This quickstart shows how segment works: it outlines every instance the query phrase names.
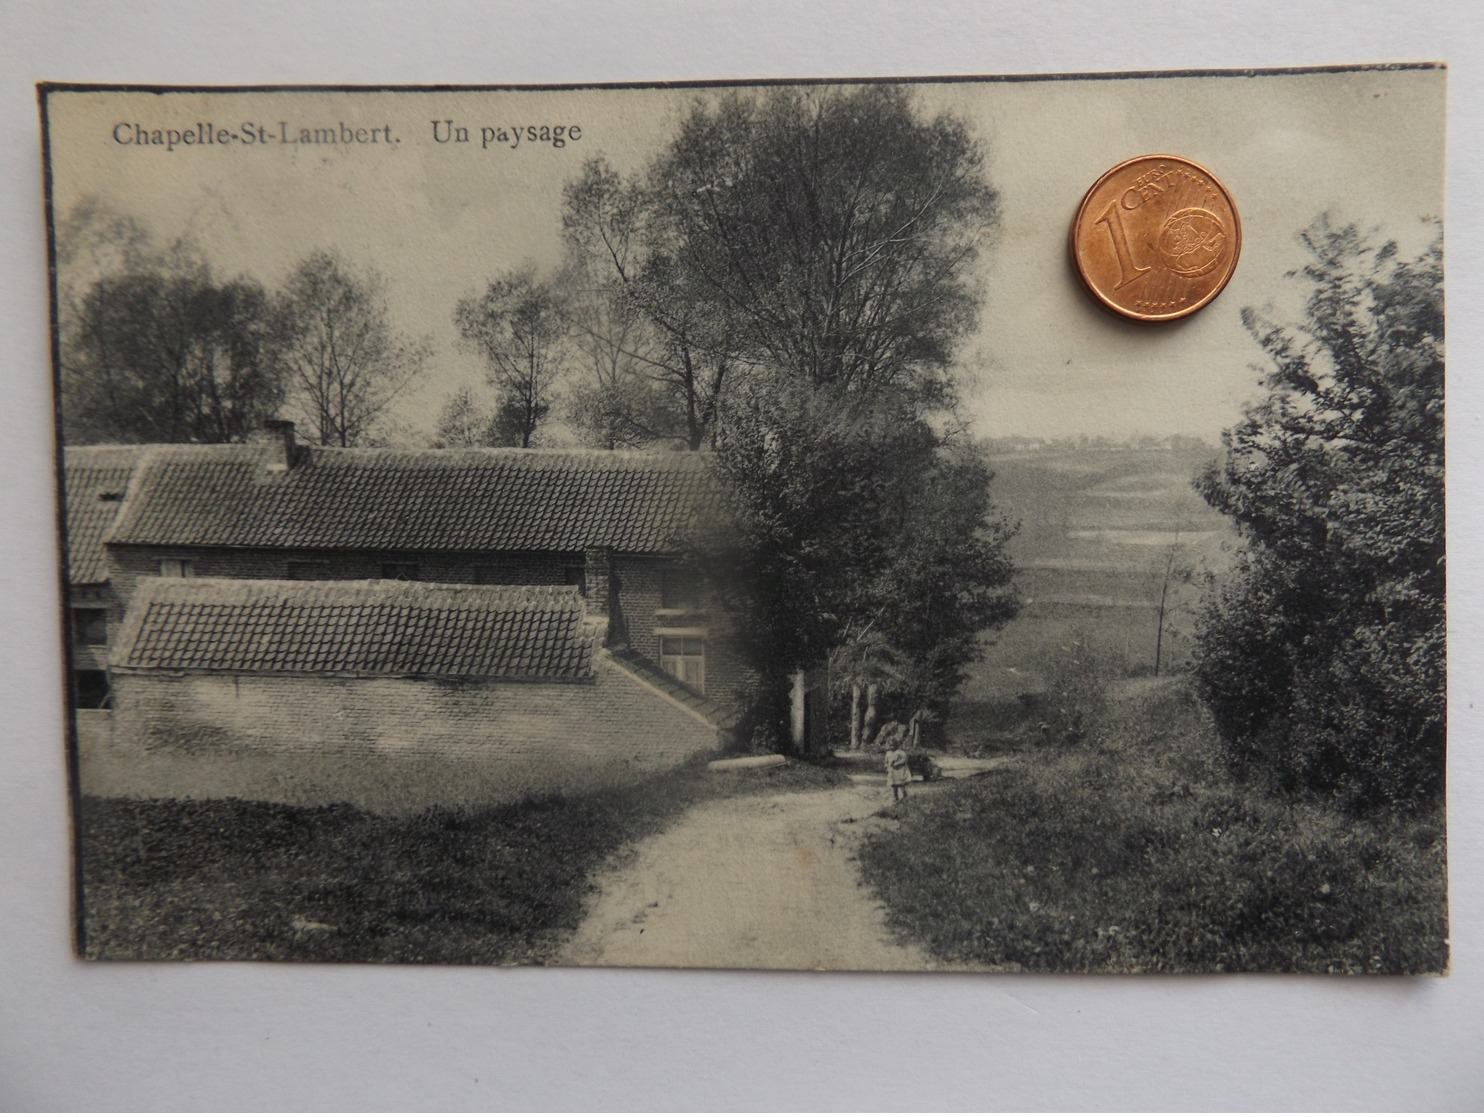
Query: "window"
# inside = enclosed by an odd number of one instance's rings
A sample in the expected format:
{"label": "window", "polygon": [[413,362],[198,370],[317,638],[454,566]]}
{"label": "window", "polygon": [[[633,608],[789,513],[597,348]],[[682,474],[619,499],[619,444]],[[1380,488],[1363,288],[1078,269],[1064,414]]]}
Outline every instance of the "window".
{"label": "window", "polygon": [[189,578],[194,577],[193,560],[183,559],[161,559],[159,566],[160,575],[164,577]]}
{"label": "window", "polygon": [[576,586],[581,594],[586,595],[586,577],[585,566],[569,566],[564,568],[564,584],[570,586]]}
{"label": "window", "polygon": [[693,613],[702,611],[701,579],[695,571],[675,568],[663,570],[661,581],[661,608],[677,612]]}
{"label": "window", "polygon": [[419,577],[419,568],[417,563],[393,562],[395,563],[383,563],[381,567],[381,579],[404,581],[417,581]]}
{"label": "window", "polygon": [[74,673],[75,703],[77,709],[94,709],[105,710],[111,708],[111,699],[106,672],[99,670],[79,670]]}
{"label": "window", "polygon": [[704,694],[704,638],[697,636],[660,636],[660,666],[666,673]]}
{"label": "window", "polygon": [[82,646],[104,646],[108,643],[107,628],[107,610],[103,608],[76,608],[72,610],[73,626],[73,639],[75,644]]}
{"label": "window", "polygon": [[308,561],[288,561],[286,565],[286,579],[291,580],[324,580],[329,578],[329,569],[328,564],[322,562]]}

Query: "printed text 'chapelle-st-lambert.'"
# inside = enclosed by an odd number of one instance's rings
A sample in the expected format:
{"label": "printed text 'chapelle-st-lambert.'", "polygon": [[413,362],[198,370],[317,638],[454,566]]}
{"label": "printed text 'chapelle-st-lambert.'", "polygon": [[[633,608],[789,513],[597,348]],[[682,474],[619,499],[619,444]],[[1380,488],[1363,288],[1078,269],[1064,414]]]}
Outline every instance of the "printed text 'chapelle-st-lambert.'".
{"label": "printed text 'chapelle-st-lambert.'", "polygon": [[[158,149],[168,153],[184,149],[209,148],[293,148],[310,145],[348,148],[366,146],[396,148],[402,141],[389,122],[375,126],[355,125],[343,121],[306,126],[281,120],[274,122],[244,121],[232,126],[209,121],[196,121],[164,127],[137,121],[115,122],[110,133],[112,141],[119,146]],[[462,124],[451,118],[430,121],[430,137],[436,145],[477,145],[480,150],[505,149],[538,146],[560,149],[583,140],[583,128],[575,124],[528,123],[516,124]]]}

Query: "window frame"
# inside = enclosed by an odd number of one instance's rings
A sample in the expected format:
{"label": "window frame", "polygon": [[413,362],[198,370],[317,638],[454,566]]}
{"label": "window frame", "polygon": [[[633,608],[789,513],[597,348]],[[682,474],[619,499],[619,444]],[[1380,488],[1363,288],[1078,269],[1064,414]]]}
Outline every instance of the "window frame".
{"label": "window frame", "polygon": [[[656,629],[660,669],[670,677],[702,694],[705,694],[706,676],[706,654],[707,634],[705,629]],[[667,641],[694,642],[698,650],[666,652]],[[675,669],[683,665],[695,665],[697,677],[693,680]]]}

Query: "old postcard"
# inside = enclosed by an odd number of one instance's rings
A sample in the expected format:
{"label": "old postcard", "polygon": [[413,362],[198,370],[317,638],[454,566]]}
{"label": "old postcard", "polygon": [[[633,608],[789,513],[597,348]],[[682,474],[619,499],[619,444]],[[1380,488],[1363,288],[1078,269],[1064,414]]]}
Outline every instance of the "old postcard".
{"label": "old postcard", "polygon": [[41,88],[50,237],[79,954],[93,959],[230,959],[885,970],[1441,973],[1447,970],[1442,231],[1445,70],[1418,64],[1292,71],[544,88]]}

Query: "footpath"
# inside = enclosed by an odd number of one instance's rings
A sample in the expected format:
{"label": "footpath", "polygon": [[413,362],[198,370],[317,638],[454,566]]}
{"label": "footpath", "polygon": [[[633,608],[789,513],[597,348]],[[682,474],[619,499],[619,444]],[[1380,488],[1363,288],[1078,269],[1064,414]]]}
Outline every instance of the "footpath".
{"label": "footpath", "polygon": [[[697,805],[668,829],[643,841],[633,856],[598,881],[600,894],[557,964],[878,971],[935,969],[933,961],[917,948],[897,942],[885,927],[883,906],[860,881],[855,851],[863,836],[898,824],[874,815],[891,801],[883,777],[876,775],[836,789],[727,798]],[[938,785],[913,784],[912,794],[934,794]],[[970,762],[975,771],[1002,761]]]}

